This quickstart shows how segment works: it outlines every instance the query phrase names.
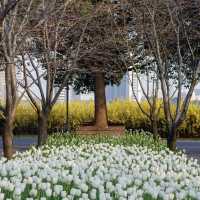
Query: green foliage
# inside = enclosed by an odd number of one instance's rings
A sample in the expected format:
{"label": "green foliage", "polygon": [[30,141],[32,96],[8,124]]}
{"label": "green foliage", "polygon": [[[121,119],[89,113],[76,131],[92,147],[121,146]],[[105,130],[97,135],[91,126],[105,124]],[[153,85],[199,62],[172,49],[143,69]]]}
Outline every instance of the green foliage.
{"label": "green foliage", "polygon": [[[87,74],[79,73],[81,74],[77,74],[73,77],[75,78],[72,84],[73,85],[73,89],[75,90],[77,94],[83,93],[87,93],[93,91],[95,91],[95,78],[93,74]],[[124,73],[119,73],[112,75],[111,75],[108,73],[104,75],[104,80],[106,85],[119,85]]]}
{"label": "green foliage", "polygon": [[[119,125],[125,125],[126,128],[134,130],[138,129],[142,129],[146,131],[151,131],[151,125],[149,120],[140,110],[138,106],[135,102],[127,100],[118,100],[108,103],[108,118],[110,124]],[[83,123],[92,122],[94,119],[94,104],[92,101],[86,102],[74,101],[69,104],[69,123],[72,130],[74,130],[79,127]],[[15,127],[15,133],[29,133],[33,129],[37,128],[37,115],[31,105],[27,103],[23,103],[18,106],[16,114]],[[183,123],[178,130],[178,134],[182,137],[199,137],[200,131],[200,105],[192,103],[189,108],[188,113],[186,119]],[[64,127],[66,116],[66,105],[63,103],[57,103],[53,108],[49,120],[48,126],[50,130],[55,131],[55,128],[60,129]],[[159,132],[162,136],[166,136],[166,126],[164,114],[162,107],[158,117],[158,126]],[[148,104],[144,101],[142,104],[143,109],[147,111],[149,110]],[[0,115],[0,123],[1,123],[3,116]],[[175,111],[175,107],[172,106],[172,110]]]}
{"label": "green foliage", "polygon": [[62,145],[71,145],[69,146],[75,145],[79,146],[83,144],[92,144],[107,143],[111,145],[114,145],[131,146],[134,144],[141,146],[145,146],[154,150],[158,150],[158,151],[162,150],[166,148],[166,142],[165,142],[159,138],[155,141],[152,136],[151,133],[142,131],[136,131],[132,133],[126,132],[125,135],[119,137],[113,136],[104,136],[100,135],[94,136],[81,136],[74,134],[61,134],[57,133],[49,137],[47,143],[49,145],[56,146],[58,147]]}

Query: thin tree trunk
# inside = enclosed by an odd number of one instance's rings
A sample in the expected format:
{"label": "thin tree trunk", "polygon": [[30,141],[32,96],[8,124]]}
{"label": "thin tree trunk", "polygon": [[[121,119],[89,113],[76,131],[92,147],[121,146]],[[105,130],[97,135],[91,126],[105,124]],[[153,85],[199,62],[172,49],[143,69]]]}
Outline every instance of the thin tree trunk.
{"label": "thin tree trunk", "polygon": [[107,110],[106,102],[105,87],[105,82],[104,78],[105,78],[103,73],[96,73],[95,78],[95,126],[100,129],[104,129],[108,127]]}
{"label": "thin tree trunk", "polygon": [[152,129],[153,134],[153,138],[156,140],[158,137],[158,130],[157,121],[154,117],[151,121]]}
{"label": "thin tree trunk", "polygon": [[8,15],[10,11],[14,9],[16,5],[19,1],[20,0],[9,0],[6,4],[2,10],[1,8],[0,15],[0,27],[2,25],[3,21],[7,15]]}
{"label": "thin tree trunk", "polygon": [[11,116],[7,118],[4,123],[3,138],[3,144],[4,156],[9,159],[11,159],[14,152],[13,147],[13,120]]}
{"label": "thin tree trunk", "polygon": [[176,127],[175,126],[171,126],[168,131],[168,135],[167,142],[168,148],[173,151],[177,150],[176,149],[176,139],[177,141],[176,133]]}
{"label": "thin tree trunk", "polygon": [[45,144],[47,140],[48,134],[48,113],[46,113],[42,111],[41,111],[38,116],[38,146],[41,146]]}

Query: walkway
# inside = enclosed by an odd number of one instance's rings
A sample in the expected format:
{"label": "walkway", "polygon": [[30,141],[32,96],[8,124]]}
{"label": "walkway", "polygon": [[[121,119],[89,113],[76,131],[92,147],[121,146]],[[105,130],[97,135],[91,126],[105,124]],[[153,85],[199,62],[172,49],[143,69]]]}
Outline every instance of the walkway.
{"label": "walkway", "polygon": [[[29,148],[30,146],[38,144],[37,143],[37,137],[35,136],[16,136],[18,137],[14,137],[14,142],[15,150],[19,151],[23,151]],[[0,136],[0,154],[2,153],[3,147],[2,143],[2,139]]]}
{"label": "walkway", "polygon": [[198,159],[200,163],[200,140],[191,140],[187,139],[185,140],[179,140],[177,143],[177,148],[181,149],[185,149],[186,153],[186,155],[187,153],[189,157],[192,157]]}

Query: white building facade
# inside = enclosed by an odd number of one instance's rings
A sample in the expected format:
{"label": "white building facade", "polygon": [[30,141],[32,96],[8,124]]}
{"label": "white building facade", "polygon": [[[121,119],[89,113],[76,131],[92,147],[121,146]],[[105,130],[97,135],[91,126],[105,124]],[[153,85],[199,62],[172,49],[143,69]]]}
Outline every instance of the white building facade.
{"label": "white building facade", "polygon": [[[130,72],[126,74],[125,74],[119,85],[115,85],[111,86],[111,85],[106,86],[106,97],[107,101],[112,101],[118,99],[124,100],[123,99],[135,100],[135,96],[139,101],[145,99],[143,92],[141,88],[138,80],[134,74],[134,73]],[[94,100],[94,93],[82,94],[77,95],[71,86],[69,86],[69,101],[85,101]],[[5,75],[3,71],[0,71],[0,100],[5,100]],[[192,98],[193,101],[200,101],[200,84],[198,84],[195,89]],[[66,101],[66,91],[64,88],[58,99],[58,102],[62,102]],[[145,89],[147,84],[147,79],[145,75],[140,78]],[[38,88],[33,86],[32,90],[37,94],[38,92]],[[42,83],[45,89],[45,80],[43,80]],[[18,79],[21,79],[20,74],[17,74]],[[159,97],[162,97],[161,91],[159,91]],[[18,91],[21,92],[22,88],[18,87]],[[23,100],[27,100],[27,99],[26,95],[23,99]],[[54,88],[55,92],[56,92],[57,88]],[[185,92],[187,91],[183,91],[183,97]],[[133,95],[133,91],[134,89],[134,93]]]}

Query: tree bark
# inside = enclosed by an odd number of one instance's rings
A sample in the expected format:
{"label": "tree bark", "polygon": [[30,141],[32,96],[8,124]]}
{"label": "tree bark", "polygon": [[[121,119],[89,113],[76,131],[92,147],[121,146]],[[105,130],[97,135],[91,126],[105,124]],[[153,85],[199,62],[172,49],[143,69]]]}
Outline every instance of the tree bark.
{"label": "tree bark", "polygon": [[168,131],[167,145],[170,150],[175,151],[176,149],[176,139],[177,141],[176,132],[176,127],[175,126],[171,126]]}
{"label": "tree bark", "polygon": [[4,19],[9,13],[9,12],[15,8],[17,4],[20,0],[9,0],[4,7],[4,9],[1,9],[0,14],[0,27],[2,24]]}
{"label": "tree bark", "polygon": [[7,159],[11,159],[14,152],[13,147],[13,121],[12,117],[10,117],[6,119],[4,123],[3,138],[3,145],[4,155]]}
{"label": "tree bark", "polygon": [[13,149],[13,125],[15,116],[16,106],[16,79],[15,66],[12,64],[8,64],[5,69],[5,73],[6,93],[6,104],[4,114],[5,119],[4,123],[3,132],[3,144],[4,156],[9,159],[11,159],[14,152]]}
{"label": "tree bark", "polygon": [[151,122],[153,135],[153,138],[156,140],[158,136],[158,131],[157,120],[153,118]]}
{"label": "tree bark", "polygon": [[38,146],[41,146],[45,144],[47,140],[48,134],[48,113],[43,112],[42,110],[38,115]]}
{"label": "tree bark", "polygon": [[106,102],[105,87],[105,78],[103,73],[96,73],[95,76],[95,126],[99,129],[104,129],[108,127],[107,110]]}

